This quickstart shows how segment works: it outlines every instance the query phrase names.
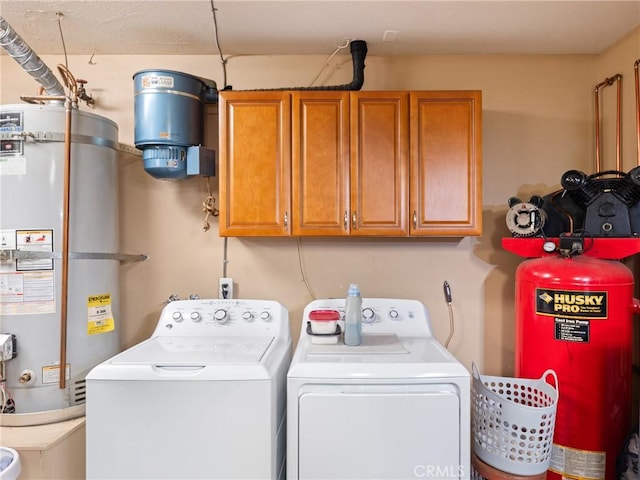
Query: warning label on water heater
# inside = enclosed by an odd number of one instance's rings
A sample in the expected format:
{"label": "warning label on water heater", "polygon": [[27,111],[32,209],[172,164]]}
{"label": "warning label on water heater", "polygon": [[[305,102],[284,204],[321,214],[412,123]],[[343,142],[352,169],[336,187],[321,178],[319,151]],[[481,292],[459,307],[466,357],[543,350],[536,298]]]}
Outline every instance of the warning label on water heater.
{"label": "warning label on water heater", "polygon": [[536,314],[577,319],[606,319],[608,316],[608,292],[604,291],[576,291],[545,289],[538,288],[536,291]]}

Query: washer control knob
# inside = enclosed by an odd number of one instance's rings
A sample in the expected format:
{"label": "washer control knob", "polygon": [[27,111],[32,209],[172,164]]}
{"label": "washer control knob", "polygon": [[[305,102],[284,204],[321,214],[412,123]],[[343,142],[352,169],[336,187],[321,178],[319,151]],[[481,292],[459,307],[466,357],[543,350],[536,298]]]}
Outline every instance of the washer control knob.
{"label": "washer control knob", "polygon": [[392,310],[389,311],[389,318],[393,320],[399,320],[399,314],[397,310],[392,309]]}
{"label": "washer control knob", "polygon": [[215,322],[222,324],[226,322],[228,319],[228,315],[226,310],[222,309],[219,309],[214,312],[214,318]]}
{"label": "washer control knob", "polygon": [[270,321],[271,319],[271,314],[267,311],[263,311],[260,315],[260,319],[266,322]]}
{"label": "washer control knob", "polygon": [[172,315],[172,319],[176,322],[181,322],[183,319],[181,312],[177,311],[174,311]]}
{"label": "washer control knob", "polygon": [[242,315],[243,320],[247,321],[248,322],[253,320],[253,314],[249,311],[245,311]]}
{"label": "washer control knob", "polygon": [[366,308],[362,310],[362,319],[364,323],[370,324],[375,322],[375,313],[372,308]]}
{"label": "washer control knob", "polygon": [[201,315],[199,312],[195,311],[193,311],[190,315],[191,320],[194,322],[200,322],[202,319]]}

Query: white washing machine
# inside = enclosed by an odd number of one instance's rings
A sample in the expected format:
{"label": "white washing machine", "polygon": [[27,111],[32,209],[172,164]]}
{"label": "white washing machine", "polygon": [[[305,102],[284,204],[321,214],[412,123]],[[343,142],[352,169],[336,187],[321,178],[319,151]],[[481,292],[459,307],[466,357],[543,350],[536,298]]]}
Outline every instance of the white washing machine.
{"label": "white washing machine", "polygon": [[304,309],[300,339],[292,360],[287,379],[288,414],[287,431],[287,480],[418,479],[470,478],[470,375],[466,368],[434,338],[427,309],[417,300],[363,298],[363,340],[360,346],[312,343],[307,324],[310,312],[316,310],[337,310],[344,316],[344,299],[315,300]]}
{"label": "white washing machine", "polygon": [[286,446],[286,374],[291,354],[291,340],[287,310],[278,302],[261,300],[185,300],[170,302],[163,310],[152,337],[97,366],[87,375],[86,427],[87,479],[269,479],[284,478]]}

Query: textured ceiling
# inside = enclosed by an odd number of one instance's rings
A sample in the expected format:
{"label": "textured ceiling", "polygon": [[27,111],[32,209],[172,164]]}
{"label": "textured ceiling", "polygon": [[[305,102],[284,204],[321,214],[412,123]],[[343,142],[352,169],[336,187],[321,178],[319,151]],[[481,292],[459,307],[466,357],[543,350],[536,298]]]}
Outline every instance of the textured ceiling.
{"label": "textured ceiling", "polygon": [[[370,55],[431,54],[598,54],[640,24],[640,1],[587,0],[577,1],[454,1],[265,1],[215,0],[215,4],[220,47],[224,55],[329,54],[348,39],[361,39],[367,42]],[[171,1],[131,0],[0,0],[0,14],[38,54],[62,54],[63,50],[56,11],[61,13],[60,23],[68,54],[213,54],[218,52],[210,0],[177,0]]]}

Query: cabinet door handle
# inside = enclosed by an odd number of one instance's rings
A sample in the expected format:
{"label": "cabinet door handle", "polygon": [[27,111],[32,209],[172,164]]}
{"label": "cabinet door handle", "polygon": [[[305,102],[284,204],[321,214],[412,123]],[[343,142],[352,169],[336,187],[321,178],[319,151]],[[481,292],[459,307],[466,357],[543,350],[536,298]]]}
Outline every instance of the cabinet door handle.
{"label": "cabinet door handle", "polygon": [[417,229],[417,213],[414,209],[413,214],[413,228],[416,229]]}
{"label": "cabinet door handle", "polygon": [[285,211],[284,218],[284,226],[287,227],[288,225],[288,212]]}
{"label": "cabinet door handle", "polygon": [[352,228],[355,229],[356,229],[357,223],[357,213],[354,211],[352,215]]}
{"label": "cabinet door handle", "polygon": [[344,216],[344,230],[346,231],[348,228],[348,213],[345,209]]}

